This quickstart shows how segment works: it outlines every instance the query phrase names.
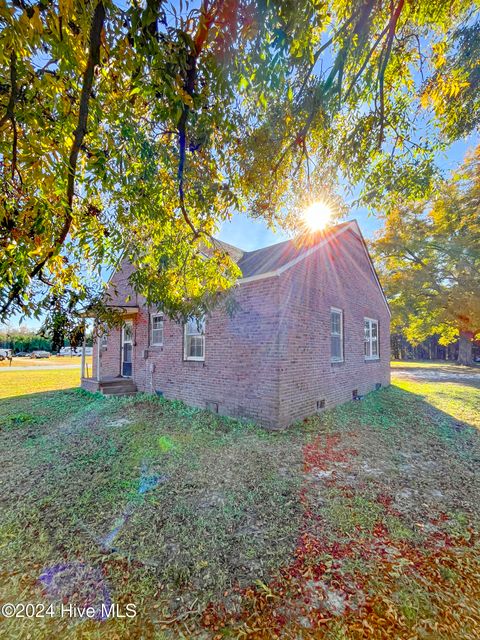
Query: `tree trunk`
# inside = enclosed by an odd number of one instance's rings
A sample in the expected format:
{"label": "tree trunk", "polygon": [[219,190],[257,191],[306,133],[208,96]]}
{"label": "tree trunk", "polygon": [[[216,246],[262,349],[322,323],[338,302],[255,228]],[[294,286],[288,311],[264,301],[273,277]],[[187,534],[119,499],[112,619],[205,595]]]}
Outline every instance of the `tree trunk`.
{"label": "tree trunk", "polygon": [[461,331],[459,335],[457,364],[468,365],[473,364],[472,351],[473,344],[472,341],[472,334],[469,332],[463,332]]}

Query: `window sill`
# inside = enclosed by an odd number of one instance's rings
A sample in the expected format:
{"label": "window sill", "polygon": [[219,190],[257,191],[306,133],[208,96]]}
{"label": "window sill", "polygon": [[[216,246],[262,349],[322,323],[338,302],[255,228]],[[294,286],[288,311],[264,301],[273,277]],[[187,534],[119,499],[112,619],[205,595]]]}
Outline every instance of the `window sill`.
{"label": "window sill", "polygon": [[195,357],[187,357],[189,358],[184,358],[184,362],[205,362],[205,358]]}
{"label": "window sill", "polygon": [[373,362],[381,360],[379,356],[376,356],[372,357],[365,357],[365,362]]}
{"label": "window sill", "polygon": [[162,350],[163,350],[164,345],[162,344],[150,344],[148,348],[148,349],[152,349],[157,350],[155,349]]}
{"label": "window sill", "polygon": [[330,363],[332,366],[337,365],[344,365],[345,363],[345,361],[343,360],[331,360]]}

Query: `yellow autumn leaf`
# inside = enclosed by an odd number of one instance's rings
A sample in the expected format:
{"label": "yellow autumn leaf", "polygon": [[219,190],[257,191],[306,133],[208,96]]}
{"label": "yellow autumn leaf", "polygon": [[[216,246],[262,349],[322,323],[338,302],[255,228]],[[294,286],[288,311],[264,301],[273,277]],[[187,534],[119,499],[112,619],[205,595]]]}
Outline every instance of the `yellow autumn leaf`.
{"label": "yellow autumn leaf", "polygon": [[72,13],[74,4],[74,0],[59,0],[59,6],[62,16],[66,17],[70,15]]}
{"label": "yellow autumn leaf", "polygon": [[426,92],[421,95],[420,100],[421,105],[424,109],[428,108],[430,100],[430,97],[428,93]]}
{"label": "yellow autumn leaf", "polygon": [[30,21],[34,29],[37,33],[42,34],[43,32],[43,25],[40,16],[40,12],[38,7],[37,5],[34,9],[33,15],[31,16]]}
{"label": "yellow autumn leaf", "polygon": [[178,95],[182,98],[182,100],[188,107],[193,108],[194,106],[193,98],[181,87],[177,86],[177,91]]}

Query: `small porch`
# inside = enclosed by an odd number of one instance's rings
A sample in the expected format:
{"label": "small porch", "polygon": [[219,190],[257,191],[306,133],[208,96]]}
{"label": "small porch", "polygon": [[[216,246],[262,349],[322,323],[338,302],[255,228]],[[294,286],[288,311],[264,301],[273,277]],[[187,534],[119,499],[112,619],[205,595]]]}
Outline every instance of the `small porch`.
{"label": "small porch", "polygon": [[99,392],[105,395],[133,395],[137,393],[137,387],[131,378],[115,377],[107,377],[99,379],[90,378],[86,377],[82,377],[81,382],[81,387],[86,390],[92,392]]}
{"label": "small porch", "polygon": [[[122,325],[119,330],[116,326],[107,334],[102,334],[101,328],[96,319],[93,328],[94,340],[93,359],[91,368],[86,362],[85,354],[86,342],[86,331],[84,331],[84,339],[82,349],[81,384],[82,388],[91,392],[99,392],[105,395],[131,395],[137,393],[137,387],[132,378],[133,339],[132,334],[133,320],[140,310],[137,306],[114,306],[110,307],[122,315]],[[84,324],[86,328],[86,319],[93,316],[86,311]],[[107,355],[107,348],[109,352],[106,362],[101,362]]]}

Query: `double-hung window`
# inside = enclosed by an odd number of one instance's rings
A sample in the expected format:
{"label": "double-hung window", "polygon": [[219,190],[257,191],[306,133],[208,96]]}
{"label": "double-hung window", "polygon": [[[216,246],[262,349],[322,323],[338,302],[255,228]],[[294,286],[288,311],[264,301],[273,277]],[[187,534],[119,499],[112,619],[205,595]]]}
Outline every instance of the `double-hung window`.
{"label": "double-hung window", "polygon": [[151,331],[150,346],[163,346],[163,330],[164,318],[163,314],[152,314],[151,319]]}
{"label": "double-hung window", "polygon": [[364,351],[365,359],[379,359],[379,341],[378,320],[368,318],[364,318]]}
{"label": "double-hung window", "polygon": [[331,362],[343,362],[344,358],[343,333],[343,311],[335,308],[331,308]]}
{"label": "double-hung window", "polygon": [[202,316],[201,318],[194,317],[189,319],[185,325],[184,342],[184,359],[202,361],[205,359],[205,320]]}

